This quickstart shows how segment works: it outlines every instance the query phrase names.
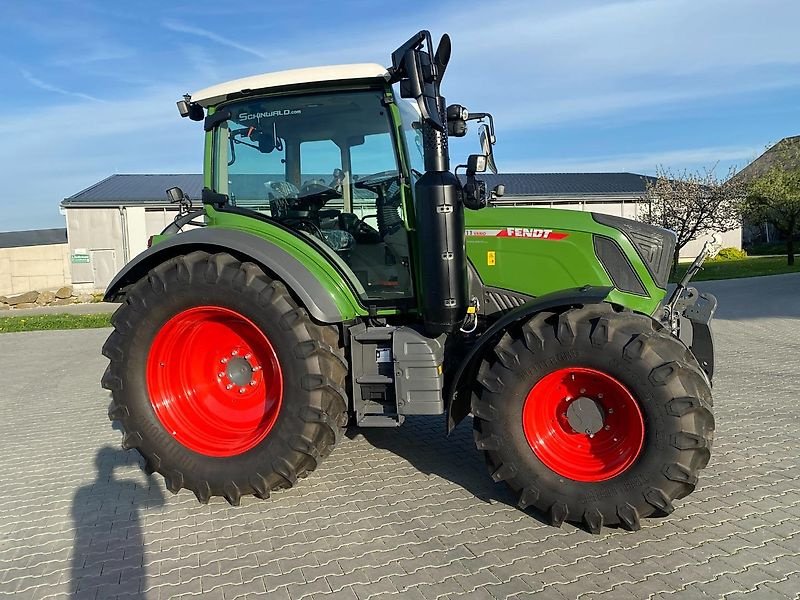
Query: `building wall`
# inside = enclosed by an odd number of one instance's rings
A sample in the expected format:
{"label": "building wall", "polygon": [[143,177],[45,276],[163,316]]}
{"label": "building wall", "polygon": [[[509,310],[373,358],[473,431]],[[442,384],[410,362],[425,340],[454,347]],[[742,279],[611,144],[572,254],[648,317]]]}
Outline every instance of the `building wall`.
{"label": "building wall", "polygon": [[[688,243],[681,251],[681,259],[693,259],[702,249],[703,245],[707,240],[711,240],[712,236],[708,235]],[[742,248],[742,228],[740,227],[731,231],[719,234],[722,239],[722,247],[725,248],[729,247]]]}
{"label": "building wall", "polygon": [[[69,254],[73,286],[79,290],[103,291],[116,273],[138,254],[146,250],[149,237],[159,233],[174,219],[177,210],[171,207],[147,207],[136,206],[99,208],[74,206],[65,208],[69,243]],[[84,262],[86,255],[89,262]]]}
{"label": "building wall", "polygon": [[35,290],[54,290],[71,283],[68,244],[58,244],[4,248],[0,249],[0,295],[13,295]]}

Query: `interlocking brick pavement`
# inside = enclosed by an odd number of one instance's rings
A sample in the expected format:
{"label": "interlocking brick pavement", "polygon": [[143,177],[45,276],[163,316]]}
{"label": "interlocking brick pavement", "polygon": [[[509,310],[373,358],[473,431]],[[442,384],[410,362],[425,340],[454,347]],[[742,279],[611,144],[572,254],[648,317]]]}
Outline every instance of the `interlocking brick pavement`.
{"label": "interlocking brick pavement", "polygon": [[492,483],[473,444],[469,423],[464,423],[448,440],[439,417],[410,418],[401,429],[353,431],[319,470],[291,490],[275,493],[269,502],[246,498],[237,509],[218,499],[203,507],[188,490],[174,496],[165,491],[162,478],[144,476],[136,454],[119,449],[120,435],[106,419],[108,396],[97,384],[106,362],[98,351],[108,331],[35,332],[0,336],[0,490],[0,596],[23,599],[46,598],[368,600],[399,597],[414,600],[526,598],[567,599],[681,599],[800,598],[800,299],[800,276],[778,277],[698,284],[719,295],[721,305],[715,327],[719,363],[715,387],[717,434],[711,464],[701,475],[700,487],[669,518],[650,520],[636,533],[605,529],[598,537],[570,525],[555,529],[513,507],[514,499],[503,486]]}

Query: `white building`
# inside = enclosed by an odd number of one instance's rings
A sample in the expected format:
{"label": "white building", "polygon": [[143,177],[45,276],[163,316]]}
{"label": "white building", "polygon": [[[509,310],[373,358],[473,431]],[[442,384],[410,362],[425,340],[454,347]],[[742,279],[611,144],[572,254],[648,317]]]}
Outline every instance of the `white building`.
{"label": "white building", "polygon": [[164,190],[179,185],[198,205],[202,186],[202,176],[181,174],[171,175],[136,174],[132,175],[113,175],[74,195],[63,200],[61,204],[66,217],[73,288],[80,290],[103,290],[121,268],[135,256],[146,249],[149,237],[162,231],[174,218],[178,208],[168,202]]}

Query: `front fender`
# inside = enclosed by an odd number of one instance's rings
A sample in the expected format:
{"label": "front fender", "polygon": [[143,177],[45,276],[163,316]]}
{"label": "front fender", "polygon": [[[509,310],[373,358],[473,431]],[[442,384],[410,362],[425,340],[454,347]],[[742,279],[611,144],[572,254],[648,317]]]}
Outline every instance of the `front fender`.
{"label": "front fender", "polygon": [[255,235],[238,230],[209,227],[187,231],[167,238],[137,256],[120,271],[110,284],[104,295],[104,301],[119,301],[124,294],[125,289],[146,275],[150,269],[171,258],[197,250],[202,250],[213,253],[226,251],[241,260],[253,261],[281,280],[299,299],[312,316],[317,320],[328,323],[341,322],[345,318],[337,304],[333,293],[297,258],[282,248]]}
{"label": "front fender", "polygon": [[544,310],[603,303],[615,288],[600,286],[583,286],[585,287],[564,290],[538,297],[518,307],[507,312],[490,326],[480,337],[461,362],[447,388],[446,400],[447,430],[449,434],[471,410],[471,391],[473,382],[485,351],[492,347],[509,325],[518,322]]}

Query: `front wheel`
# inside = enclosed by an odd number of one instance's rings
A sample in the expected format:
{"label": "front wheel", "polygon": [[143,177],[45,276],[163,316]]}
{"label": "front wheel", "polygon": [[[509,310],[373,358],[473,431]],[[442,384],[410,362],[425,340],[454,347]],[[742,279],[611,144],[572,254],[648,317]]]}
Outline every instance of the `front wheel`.
{"label": "front wheel", "polygon": [[480,368],[473,408],[476,445],[483,450],[494,481],[506,481],[518,494],[521,508],[533,507],[546,514],[550,523],[557,526],[566,521],[583,522],[591,532],[599,532],[603,525],[620,525],[635,531],[644,517],[672,512],[672,501],[690,494],[696,485],[698,473],[709,461],[714,429],[709,383],[686,347],[647,316],[614,310],[609,304],[541,313],[504,334],[491,355],[486,357]]}
{"label": "front wheel", "polygon": [[202,503],[220,495],[236,506],[242,495],[269,496],[271,490],[291,486],[327,456],[341,436],[347,418],[344,382],[347,371],[336,327],[314,324],[280,281],[272,280],[257,265],[242,262],[227,254],[210,254],[199,251],[165,261],[132,287],[112,319],[114,329],[102,351],[111,360],[101,383],[113,393],[108,415],[122,424],[124,448],[136,448],[143,456],[149,469],[163,474],[168,489],[176,494],[182,488],[191,489]]}

